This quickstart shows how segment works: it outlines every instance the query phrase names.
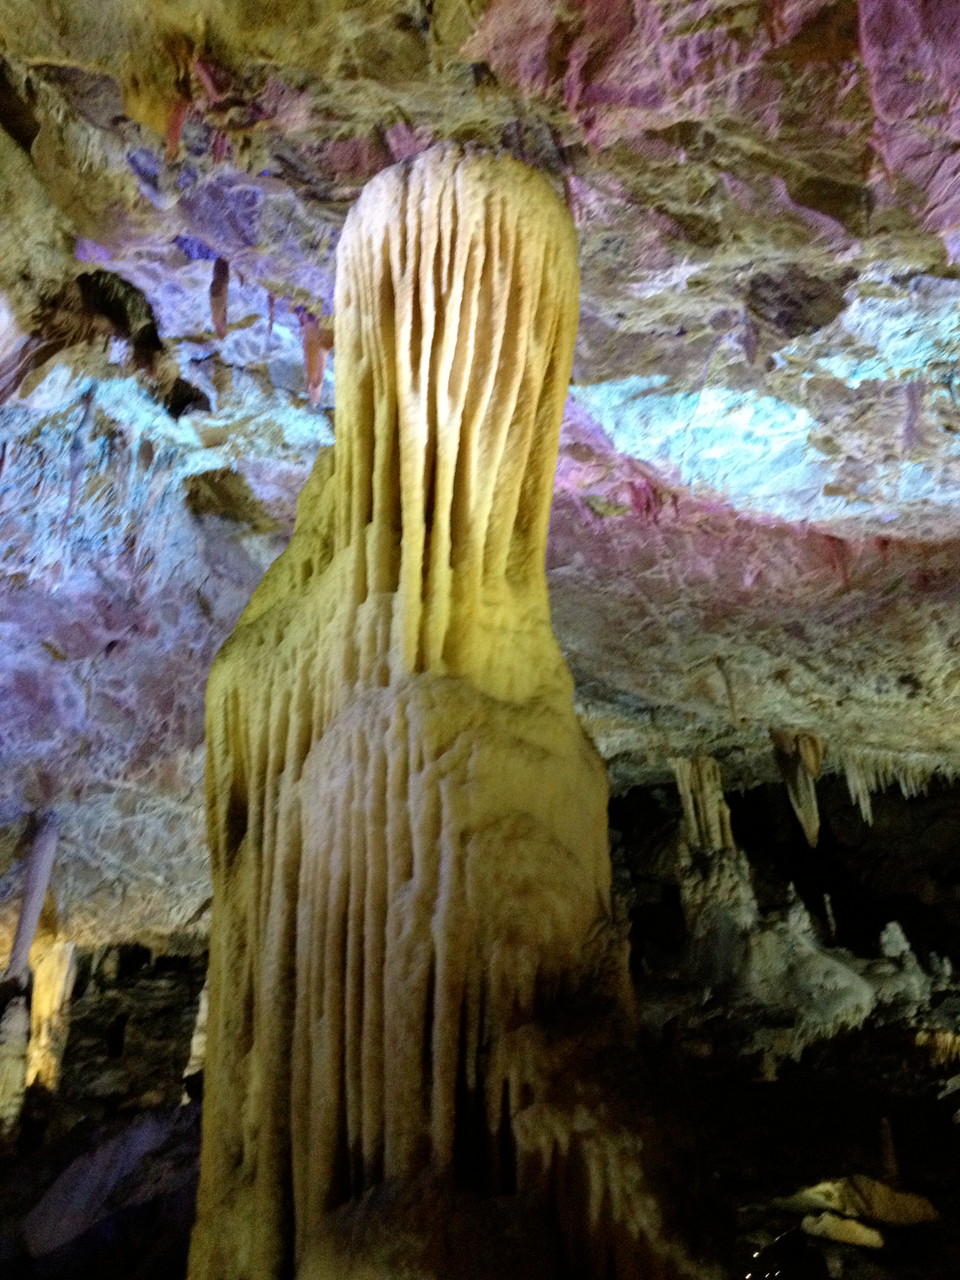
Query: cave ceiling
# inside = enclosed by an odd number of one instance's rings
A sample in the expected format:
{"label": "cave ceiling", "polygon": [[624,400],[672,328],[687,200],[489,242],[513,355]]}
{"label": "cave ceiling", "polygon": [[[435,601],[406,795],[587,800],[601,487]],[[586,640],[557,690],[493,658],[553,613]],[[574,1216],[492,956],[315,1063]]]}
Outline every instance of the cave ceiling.
{"label": "cave ceiling", "polygon": [[576,679],[579,712],[607,762],[614,788],[672,782],[672,758],[714,755],[731,788],[777,777],[771,731],[820,739],[826,770],[920,787],[929,776],[960,774],[960,623],[956,563],[960,532],[960,114],[960,4],[918,0],[295,0],[291,3],[0,0],[0,933],[10,929],[28,815],[55,808],[63,836],[54,885],[63,927],[76,939],[158,938],[204,930],[209,893],[202,824],[203,688],[210,660],[291,529],[296,496],[318,451],[333,442],[336,354],[326,361],[337,241],[346,211],[371,175],[445,137],[506,149],[546,173],[569,202],[579,232],[582,278],[580,330],[556,480],[548,564],[555,627]]}

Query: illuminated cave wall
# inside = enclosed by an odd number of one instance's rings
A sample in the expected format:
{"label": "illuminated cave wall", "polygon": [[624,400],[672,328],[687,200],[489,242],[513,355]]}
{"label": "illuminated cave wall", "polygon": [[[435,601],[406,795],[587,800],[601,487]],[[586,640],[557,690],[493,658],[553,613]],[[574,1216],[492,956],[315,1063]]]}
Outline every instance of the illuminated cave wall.
{"label": "illuminated cave wall", "polygon": [[574,679],[576,708],[619,796],[638,784],[677,797],[676,779],[695,769],[724,787],[782,784],[783,744],[817,743],[822,777],[794,777],[794,787],[828,796],[824,831],[842,830],[837,806],[882,816],[894,790],[935,793],[959,771],[957,545],[958,174],[954,7],[867,0],[775,0],[761,7],[667,1],[559,6],[545,0],[327,5],[243,6],[0,2],[0,955],[13,936],[35,820],[55,814],[60,840],[40,931],[88,949],[138,940],[162,951],[203,947],[209,926],[210,883],[202,817],[202,692],[212,657],[293,529],[295,501],[318,451],[332,444],[337,356],[328,352],[336,246],[346,212],[371,176],[450,137],[502,148],[541,171],[567,202],[577,229],[583,287],[572,385],[563,420],[547,552],[552,624]]}

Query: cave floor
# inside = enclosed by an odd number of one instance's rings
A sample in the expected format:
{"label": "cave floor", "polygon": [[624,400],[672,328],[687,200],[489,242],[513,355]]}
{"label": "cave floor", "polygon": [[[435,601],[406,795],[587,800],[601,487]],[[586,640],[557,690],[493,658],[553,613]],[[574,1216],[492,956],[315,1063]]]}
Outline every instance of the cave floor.
{"label": "cave floor", "polygon": [[[688,1240],[697,1255],[718,1262],[729,1280],[824,1280],[955,1280],[960,1246],[960,1082],[955,1062],[934,1062],[929,1046],[917,1047],[912,1027],[874,1022],[806,1049],[798,1062],[784,1061],[770,1080],[759,1057],[742,1053],[749,1020],[716,1002],[666,1023],[639,1055],[632,1080],[649,1129],[663,1136],[662,1151],[654,1153],[652,1178],[664,1200],[666,1220]],[[203,958],[175,961],[131,951],[99,969],[79,998],[60,1096],[32,1101],[17,1145],[0,1158],[0,1269],[7,1280],[38,1276],[53,1280],[120,1274],[144,1280],[176,1280],[184,1274],[197,1160],[198,1107],[177,1105]],[[876,1250],[809,1239],[798,1231],[802,1213],[775,1203],[805,1187],[859,1173],[928,1197],[940,1214],[936,1222],[914,1227],[882,1227],[884,1246]],[[66,1211],[75,1215],[75,1232],[58,1227],[56,1247],[43,1250],[44,1221],[61,1223]],[[96,1168],[102,1176],[96,1189],[89,1186]]]}
{"label": "cave floor", "polygon": [[[798,1063],[784,1063],[774,1082],[744,1070],[744,1061],[724,1066],[708,1057],[684,1056],[676,1083],[682,1087],[686,1120],[695,1134],[696,1152],[715,1191],[720,1215],[728,1214],[717,1249],[733,1280],[779,1275],[782,1280],[815,1280],[822,1276],[854,1280],[953,1280],[960,1254],[960,1128],[954,1121],[960,1094],[950,1092],[951,1066],[932,1066],[928,1050],[915,1046],[912,1034],[898,1027],[869,1026],[807,1049]],[[940,1214],[937,1222],[909,1227],[880,1227],[885,1243],[877,1250],[810,1239],[798,1232],[803,1213],[776,1205],[805,1187],[860,1174],[927,1197]],[[700,1033],[693,1050],[705,1054],[712,1042]],[[779,1236],[785,1239],[780,1249],[770,1247]]]}

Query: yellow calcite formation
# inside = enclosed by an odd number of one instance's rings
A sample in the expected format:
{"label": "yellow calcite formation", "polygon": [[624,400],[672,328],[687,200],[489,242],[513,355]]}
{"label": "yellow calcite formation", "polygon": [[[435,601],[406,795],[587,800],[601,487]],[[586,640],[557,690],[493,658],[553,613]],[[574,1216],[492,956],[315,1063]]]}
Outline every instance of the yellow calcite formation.
{"label": "yellow calcite formation", "polygon": [[76,975],[76,950],[72,941],[58,941],[36,947],[32,965],[33,983],[30,1006],[30,1038],[27,1051],[25,1078],[25,1086],[38,1085],[56,1093],[69,1031],[69,1006]]}
{"label": "yellow calcite formation", "polygon": [[686,841],[695,849],[706,851],[735,850],[736,846],[732,831],[729,807],[725,801],[722,778],[718,763],[713,757],[705,756],[690,760],[680,757],[671,759],[683,810]]}
{"label": "yellow calcite formation", "polygon": [[578,321],[577,245],[568,212],[542,177],[513,160],[445,145],[371,181],[347,219],[339,252],[336,304],[337,415],[333,461],[322,457],[300,499],[294,538],[262,583],[213,667],[207,697],[209,827],[215,888],[201,1184],[191,1266],[192,1280],[315,1274],[326,1214],[372,1187],[432,1170],[455,1181],[465,1159],[471,1181],[498,1190],[496,1164],[467,1140],[478,1126],[495,1136],[524,1103],[511,1036],[586,981],[619,998],[625,970],[610,920],[605,771],[574,716],[571,679],[551,630],[543,561],[559,429]]}
{"label": "yellow calcite formation", "polygon": [[810,847],[816,847],[819,835],[820,820],[815,783],[820,774],[825,748],[823,740],[813,734],[792,732],[787,730],[771,730],[771,738],[779,771],[787,789],[790,802]]}

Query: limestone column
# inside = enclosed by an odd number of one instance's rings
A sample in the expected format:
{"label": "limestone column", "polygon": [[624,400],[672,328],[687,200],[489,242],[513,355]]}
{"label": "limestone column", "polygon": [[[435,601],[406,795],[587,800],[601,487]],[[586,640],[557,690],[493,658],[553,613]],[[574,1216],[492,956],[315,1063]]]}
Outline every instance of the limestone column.
{"label": "limestone column", "polygon": [[[573,714],[572,681],[551,630],[544,563],[553,474],[578,315],[577,247],[570,215],[544,178],[514,160],[446,145],[380,174],[367,186],[347,220],[339,250],[335,316],[337,400],[334,459],[322,458],[301,496],[293,542],[268,573],[214,665],[207,694],[208,798],[214,893],[201,1181],[191,1280],[266,1280],[320,1276],[330,1216],[375,1190],[427,1179],[492,1193],[509,1189],[495,1151],[526,1141],[530,1167],[541,1140],[549,1163],[555,1113],[537,1122],[538,1022],[584,989],[614,1008],[626,1002],[626,956],[611,922],[605,770]],[[600,1142],[591,1158],[605,1169],[611,1160]]]}

